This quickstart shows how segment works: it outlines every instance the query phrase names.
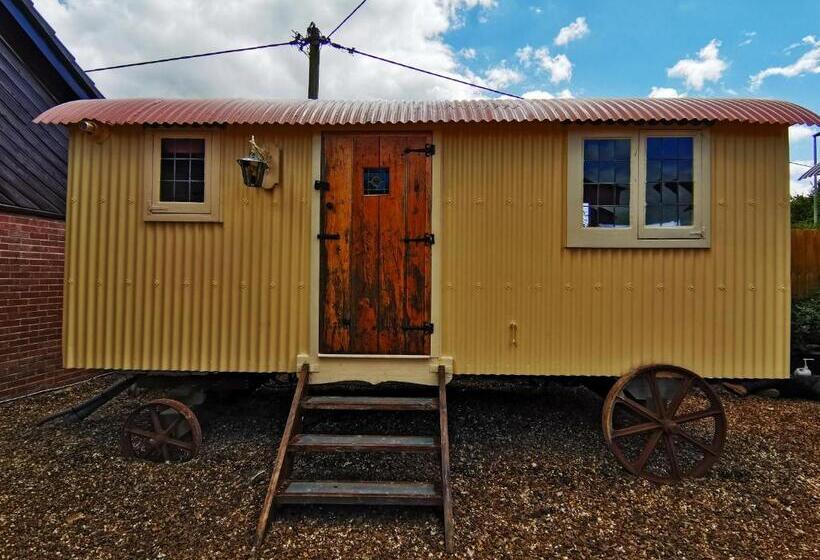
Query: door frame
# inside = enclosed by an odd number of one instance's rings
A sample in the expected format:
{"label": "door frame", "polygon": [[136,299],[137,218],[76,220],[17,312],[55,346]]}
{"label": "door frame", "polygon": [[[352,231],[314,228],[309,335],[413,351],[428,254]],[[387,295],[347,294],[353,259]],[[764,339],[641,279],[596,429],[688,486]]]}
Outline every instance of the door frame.
{"label": "door frame", "polygon": [[298,354],[296,362],[296,372],[305,361],[310,364],[312,381],[317,383],[346,380],[362,380],[374,382],[393,380],[430,384],[438,383],[434,375],[440,363],[452,371],[452,359],[440,356],[443,326],[441,322],[441,293],[442,272],[441,268],[442,218],[442,169],[441,158],[445,156],[441,140],[441,129],[350,129],[320,130],[313,134],[311,160],[313,181],[322,180],[323,152],[323,139],[326,134],[387,134],[392,135],[411,134],[424,132],[430,134],[436,147],[436,154],[432,156],[431,201],[431,232],[437,237],[431,253],[430,318],[435,327],[430,340],[430,355],[334,354],[319,354],[320,289],[321,243],[317,238],[321,224],[321,192],[316,190],[310,184],[310,217],[311,229],[310,242],[309,345],[307,354]]}

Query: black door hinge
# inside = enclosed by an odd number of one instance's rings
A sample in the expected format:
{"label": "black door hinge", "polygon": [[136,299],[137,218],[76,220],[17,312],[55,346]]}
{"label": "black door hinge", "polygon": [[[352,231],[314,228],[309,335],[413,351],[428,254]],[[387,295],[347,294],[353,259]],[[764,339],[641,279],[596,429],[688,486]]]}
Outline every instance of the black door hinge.
{"label": "black door hinge", "polygon": [[425,144],[424,148],[405,148],[403,154],[416,153],[423,153],[426,157],[430,157],[436,154],[436,149],[434,144]]}
{"label": "black door hinge", "polygon": [[425,322],[420,325],[410,325],[406,323],[402,326],[404,331],[421,331],[427,335],[433,334],[434,330],[434,324],[429,322]]}
{"label": "black door hinge", "polygon": [[408,237],[402,238],[402,241],[406,243],[423,243],[431,247],[435,242],[435,235],[431,233],[427,233],[419,237]]}
{"label": "black door hinge", "polygon": [[317,239],[322,240],[337,240],[341,239],[340,234],[336,233],[320,233],[317,235]]}
{"label": "black door hinge", "polygon": [[328,181],[318,180],[317,179],[314,183],[314,189],[318,191],[329,191],[330,189],[330,185]]}

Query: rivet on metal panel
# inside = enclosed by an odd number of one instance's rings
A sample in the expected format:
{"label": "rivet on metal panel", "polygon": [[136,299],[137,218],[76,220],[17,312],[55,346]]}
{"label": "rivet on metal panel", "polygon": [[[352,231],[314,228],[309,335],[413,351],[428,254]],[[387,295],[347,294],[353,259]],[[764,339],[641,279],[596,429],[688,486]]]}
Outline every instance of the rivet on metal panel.
{"label": "rivet on metal panel", "polygon": [[73,285],[74,281],[72,278],[68,278],[67,280],[67,284],[71,285],[72,283]]}
{"label": "rivet on metal panel", "polygon": [[572,286],[571,283],[568,282],[564,284],[564,288],[566,291],[570,291],[572,290]]}
{"label": "rivet on metal panel", "polygon": [[242,205],[244,206],[248,206],[250,201],[249,200],[247,197],[243,197],[241,200]]}
{"label": "rivet on metal panel", "polygon": [[454,286],[453,282],[447,282],[447,288],[451,289],[455,287]]}
{"label": "rivet on metal panel", "polygon": [[477,289],[481,289],[482,287],[482,283],[480,282],[474,282],[473,285],[473,287]]}
{"label": "rivet on metal panel", "polygon": [[747,204],[751,206],[755,206],[757,205],[757,201],[754,199],[749,199],[748,201],[747,199]]}
{"label": "rivet on metal panel", "polygon": [[103,281],[101,279],[97,279],[96,281],[96,285],[97,287],[101,287],[103,285]]}
{"label": "rivet on metal panel", "polygon": [[483,204],[484,202],[483,198],[481,197],[476,197],[474,200],[474,204],[479,205]]}
{"label": "rivet on metal panel", "polygon": [[297,289],[302,290],[305,288],[305,282],[303,281],[299,281],[297,285]]}
{"label": "rivet on metal panel", "polygon": [[748,290],[752,292],[755,292],[756,290],[756,286],[752,283],[751,282],[748,286]]}
{"label": "rivet on metal panel", "polygon": [[269,283],[269,288],[272,289],[276,289],[277,287],[277,283],[272,281],[272,282]]}
{"label": "rivet on metal panel", "polygon": [[541,290],[543,288],[543,284],[539,282],[540,283],[536,283],[534,287],[535,287],[536,290]]}
{"label": "rivet on metal panel", "polygon": [[511,291],[512,289],[512,283],[508,282],[505,282],[504,289],[507,291]]}
{"label": "rivet on metal panel", "polygon": [[510,199],[509,197],[505,199],[505,205],[510,206],[512,206],[513,201],[511,197]]}
{"label": "rivet on metal panel", "polygon": [[105,204],[106,200],[105,198],[101,198],[97,200],[98,204],[99,205]]}
{"label": "rivet on metal panel", "polygon": [[787,288],[785,285],[781,284],[780,284],[777,289],[781,292],[785,292]]}
{"label": "rivet on metal panel", "polygon": [[632,282],[631,281],[627,281],[624,286],[625,290],[629,292],[633,291],[634,290],[634,286]]}
{"label": "rivet on metal panel", "polygon": [[136,199],[133,197],[128,197],[127,202],[128,205],[133,205],[136,203]]}
{"label": "rivet on metal panel", "polygon": [[124,283],[125,283],[125,285],[129,287],[133,285],[133,281],[129,278],[127,278]]}
{"label": "rivet on metal panel", "polygon": [[724,284],[719,284],[717,287],[718,290],[722,292],[724,292],[728,289],[727,288]]}
{"label": "rivet on metal panel", "polygon": [[511,340],[511,345],[516,348],[518,344],[518,326],[516,321],[510,321],[509,325]]}
{"label": "rivet on metal panel", "polygon": [[695,286],[693,284],[689,284],[687,287],[687,290],[690,292],[694,292],[695,290]]}
{"label": "rivet on metal panel", "polygon": [[657,283],[655,287],[656,287],[657,290],[662,291],[664,290],[664,284],[662,283]]}
{"label": "rivet on metal panel", "polygon": [[602,288],[602,283],[600,282],[595,282],[593,285],[593,289],[597,291],[600,291]]}
{"label": "rivet on metal panel", "polygon": [[78,201],[79,200],[75,197],[72,197],[70,200],[70,201],[72,204],[76,204]]}
{"label": "rivet on metal panel", "polygon": [[452,206],[456,203],[452,197],[448,197],[446,200],[447,205]]}
{"label": "rivet on metal panel", "polygon": [[787,200],[782,200],[778,201],[778,206],[783,207],[788,207],[790,206],[790,202]]}
{"label": "rivet on metal panel", "polygon": [[155,278],[153,281],[153,287],[155,287],[155,288],[160,286],[160,280]]}
{"label": "rivet on metal panel", "polygon": [[542,207],[544,204],[543,200],[541,199],[537,199],[536,204],[538,207]]}
{"label": "rivet on metal panel", "polygon": [[244,280],[243,280],[241,281],[240,282],[240,290],[246,290],[248,287],[248,282]]}
{"label": "rivet on metal panel", "polygon": [[217,280],[212,280],[211,282],[211,286],[213,287],[217,287],[219,284]]}
{"label": "rivet on metal panel", "polygon": [[189,279],[184,279],[183,284],[184,287],[189,287],[192,285],[192,281]]}
{"label": "rivet on metal panel", "polygon": [[718,200],[718,205],[721,206],[726,206],[727,204],[726,200],[721,198],[721,199]]}

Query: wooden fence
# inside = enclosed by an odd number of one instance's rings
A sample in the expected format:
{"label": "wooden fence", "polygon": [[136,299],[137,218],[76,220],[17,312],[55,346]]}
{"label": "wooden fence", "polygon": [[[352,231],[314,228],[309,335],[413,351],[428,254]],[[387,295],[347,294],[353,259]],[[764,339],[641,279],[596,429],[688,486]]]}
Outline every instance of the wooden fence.
{"label": "wooden fence", "polygon": [[791,239],[791,273],[792,295],[796,298],[807,296],[820,288],[820,229],[793,229]]}

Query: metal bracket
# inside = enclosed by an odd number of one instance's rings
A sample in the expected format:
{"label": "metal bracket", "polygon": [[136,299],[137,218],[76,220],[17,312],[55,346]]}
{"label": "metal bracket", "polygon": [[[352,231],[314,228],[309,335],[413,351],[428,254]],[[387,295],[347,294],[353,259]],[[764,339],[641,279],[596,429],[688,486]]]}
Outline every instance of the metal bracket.
{"label": "metal bracket", "polygon": [[435,242],[435,235],[431,233],[427,233],[419,237],[412,238],[408,237],[402,238],[402,241],[406,243],[423,243],[431,247]]}
{"label": "metal bracket", "polygon": [[340,240],[341,238],[340,234],[336,233],[320,233],[317,235],[317,239],[322,240]]}
{"label": "metal bracket", "polygon": [[420,325],[410,325],[406,323],[402,327],[404,331],[422,331],[424,334],[429,335],[433,334],[434,330],[434,324],[429,322],[425,322]]}
{"label": "metal bracket", "polygon": [[426,157],[430,157],[436,154],[436,149],[434,144],[425,144],[424,148],[419,148],[415,149],[411,148],[405,148],[403,154],[415,153],[423,153]]}
{"label": "metal bracket", "polygon": [[314,183],[314,189],[318,191],[329,191],[330,189],[330,185],[328,181],[318,180],[317,179]]}

